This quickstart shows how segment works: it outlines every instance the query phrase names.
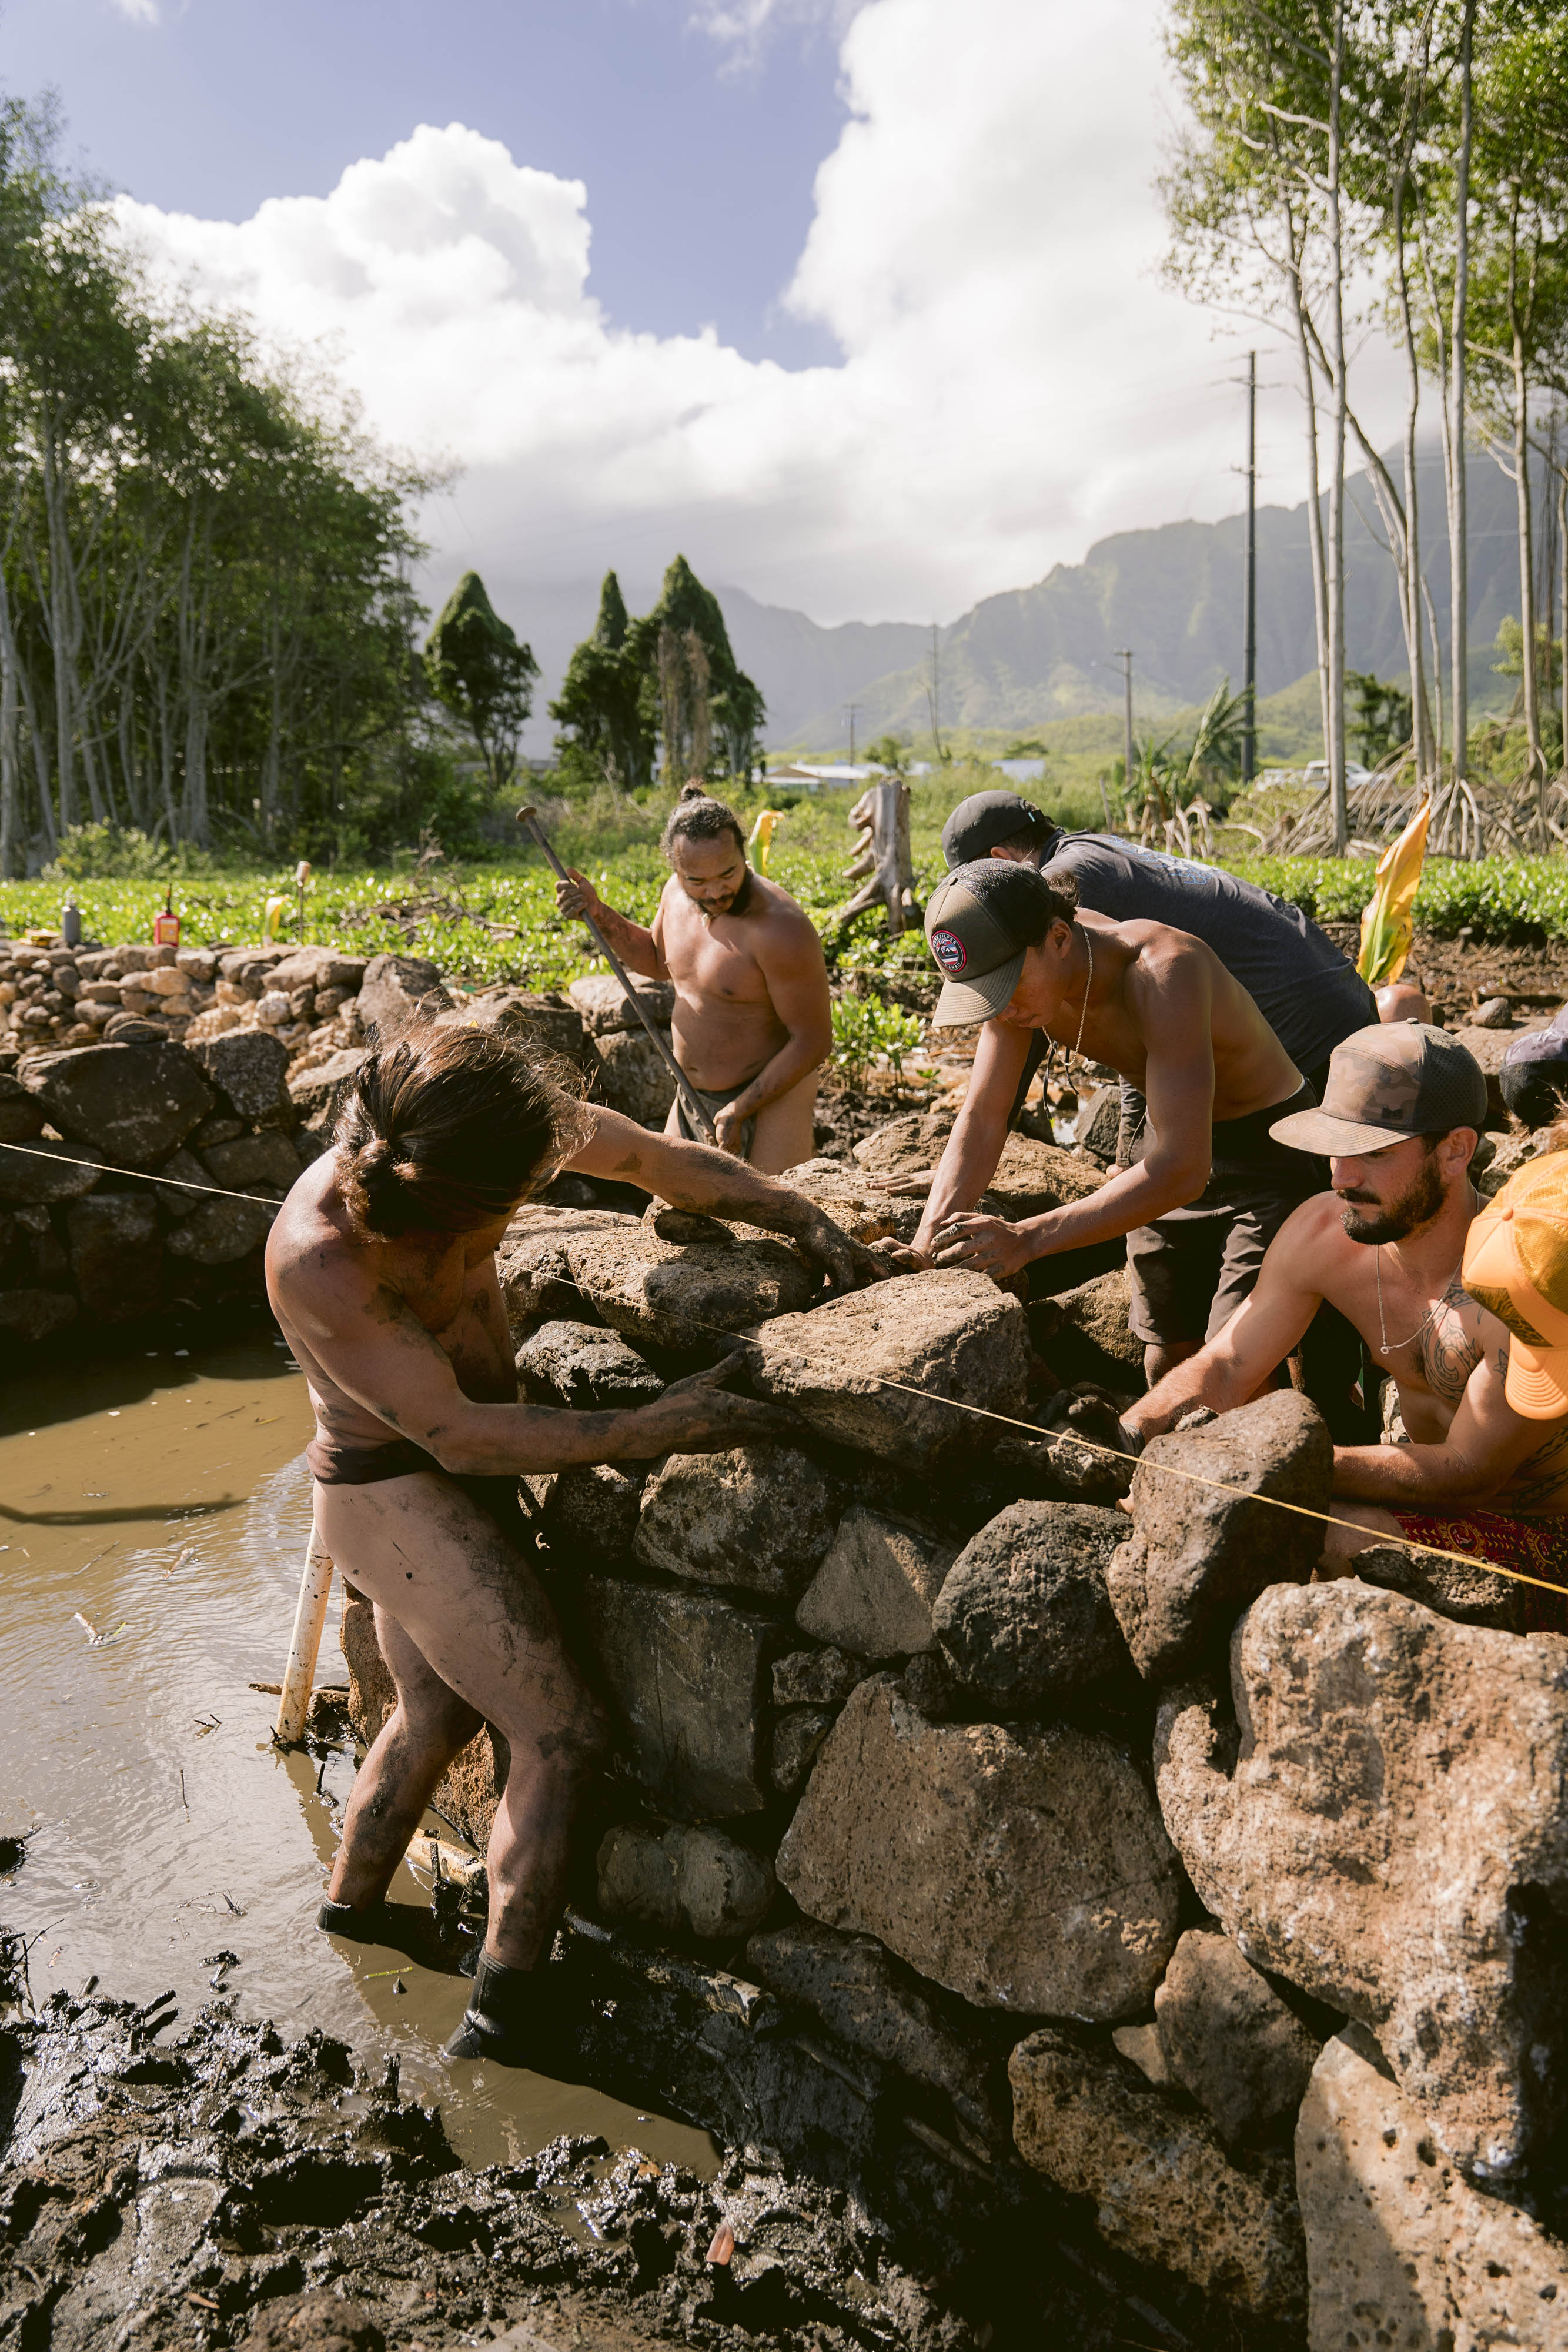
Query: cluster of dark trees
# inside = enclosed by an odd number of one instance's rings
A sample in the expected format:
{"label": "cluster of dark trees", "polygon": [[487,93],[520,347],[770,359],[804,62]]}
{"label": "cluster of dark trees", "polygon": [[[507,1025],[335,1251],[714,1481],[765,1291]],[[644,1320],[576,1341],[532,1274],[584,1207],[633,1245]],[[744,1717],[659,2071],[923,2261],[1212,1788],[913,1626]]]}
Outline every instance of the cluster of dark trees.
{"label": "cluster of dark trees", "polygon": [[[1167,43],[1190,125],[1163,184],[1172,231],[1170,272],[1197,297],[1253,312],[1283,331],[1294,353],[1301,388],[1323,722],[1336,847],[1346,844],[1345,477],[1347,439],[1354,442],[1375,488],[1398,581],[1408,665],[1409,738],[1419,781],[1442,799],[1434,841],[1465,811],[1469,759],[1466,473],[1469,451],[1480,441],[1516,481],[1521,609],[1521,719],[1526,740],[1526,787],[1542,844],[1546,843],[1548,761],[1541,709],[1553,593],[1568,606],[1568,13],[1558,0],[1170,0]],[[1350,362],[1359,331],[1379,315],[1406,360],[1407,394],[1403,467],[1384,466],[1351,401]],[[1426,585],[1416,466],[1416,434],[1427,397],[1435,406],[1444,457],[1451,616],[1444,646]],[[1543,467],[1555,486],[1560,581],[1538,578],[1531,480]]]}
{"label": "cluster of dark trees", "polygon": [[428,480],[376,448],[333,391],[265,354],[246,325],[155,299],[101,198],[59,169],[57,126],[48,108],[0,99],[0,872],[19,873],[54,853],[68,828],[84,824],[139,831],[155,841],[264,854],[411,836],[469,788],[442,729],[416,641],[425,616],[408,583],[420,549],[405,516]]}
{"label": "cluster of dark trees", "polygon": [[763,695],[737,664],[717,598],[699,582],[684,556],[677,555],[665,572],[659,600],[648,614],[631,618],[614,571],[604,577],[595,629],[575,650],[550,714],[562,727],[556,749],[562,777],[570,782],[607,782],[625,792],[640,791],[653,781],[656,751],[662,748],[664,782],[747,775],[759,756],[758,733],[767,714]]}

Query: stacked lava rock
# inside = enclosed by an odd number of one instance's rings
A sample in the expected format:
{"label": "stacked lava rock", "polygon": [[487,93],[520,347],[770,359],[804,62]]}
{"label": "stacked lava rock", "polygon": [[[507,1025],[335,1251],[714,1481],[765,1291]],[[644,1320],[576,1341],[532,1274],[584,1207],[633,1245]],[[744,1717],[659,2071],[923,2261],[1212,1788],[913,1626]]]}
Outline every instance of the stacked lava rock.
{"label": "stacked lava rock", "polygon": [[[524,1393],[542,1404],[626,1409],[739,1345],[750,1389],[792,1408],[789,1440],[527,1480],[544,1581],[617,1729],[616,1758],[559,1957],[591,1990],[573,2059],[586,2073],[724,2134],[840,2167],[883,2211],[908,2189],[936,2249],[958,2222],[1085,2220],[1185,2341],[1331,2347],[1504,2343],[1561,2352],[1568,2278],[1560,2148],[1568,2091],[1568,1641],[1517,1633],[1516,1590],[1496,1575],[1375,1544],[1338,1582],[1311,1582],[1333,1476],[1331,1443],[1314,1407],[1291,1389],[1152,1443],[1135,1470],[1037,1427],[1030,1400],[1056,1377],[1137,1384],[1123,1273],[1027,1309],[978,1276],[929,1272],[835,1299],[779,1240],[656,1206],[644,1218],[539,1204],[517,1218],[500,1260]],[[941,1123],[915,1114],[796,1178],[853,1230],[873,1236],[906,1211],[863,1181],[939,1150]],[[1103,1181],[1079,1158],[1016,1137],[998,1174],[997,1214],[1018,1215]],[[436,1801],[483,1847],[508,1759],[489,1728],[459,1759]],[[372,1738],[393,1701],[368,1605],[350,1596],[342,1625],[357,1729]]]}

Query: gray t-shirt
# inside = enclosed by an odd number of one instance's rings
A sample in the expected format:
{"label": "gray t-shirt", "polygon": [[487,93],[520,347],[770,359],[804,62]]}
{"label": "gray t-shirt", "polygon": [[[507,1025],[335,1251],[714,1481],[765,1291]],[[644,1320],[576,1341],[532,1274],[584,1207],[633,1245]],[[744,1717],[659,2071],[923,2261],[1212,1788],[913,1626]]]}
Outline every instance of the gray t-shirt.
{"label": "gray t-shirt", "polygon": [[1155,920],[1202,940],[1250,995],[1303,1076],[1317,1069],[1343,1038],[1379,1018],[1372,991],[1325,934],[1295,906],[1226,871],[1147,849],[1113,837],[1086,833],[1058,835],[1043,863],[1067,866],[1077,878],[1082,904],[1114,921]]}

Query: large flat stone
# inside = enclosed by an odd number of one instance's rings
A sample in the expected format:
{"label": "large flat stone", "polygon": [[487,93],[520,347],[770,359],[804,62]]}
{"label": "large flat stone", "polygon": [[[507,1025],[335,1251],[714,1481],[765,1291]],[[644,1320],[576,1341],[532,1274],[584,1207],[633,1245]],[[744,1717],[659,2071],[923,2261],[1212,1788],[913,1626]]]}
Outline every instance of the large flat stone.
{"label": "large flat stone", "polygon": [[1139,2261],[1156,2265],[1259,2319],[1300,2323],[1306,2302],[1302,2234],[1289,2159],[1277,2154],[1229,2160],[1207,2117],[1179,2110],[1107,2055],[1090,2052],[1047,2027],[1016,2046],[1008,2069],[1014,2092],[1014,2137],[1023,2158],[1063,2192],[1093,2200],[1097,2228],[1108,2243]]}
{"label": "large flat stone", "polygon": [[[642,1033],[642,1024],[613,973],[584,975],[571,983],[568,994],[587,1033],[596,1038],[622,1033]],[[675,992],[671,983],[642,975],[632,975],[634,990],[645,1013],[658,1026],[667,1029],[673,1018]]]}
{"label": "large flat stone", "polygon": [[186,1051],[166,1042],[102,1045],[38,1056],[25,1066],[22,1082],[45,1108],[52,1124],[79,1146],[87,1145],[111,1165],[140,1170],[152,1167],[180,1145],[214,1108],[214,1096]]}
{"label": "large flat stone", "polygon": [[1513,2176],[1568,2109],[1568,1639],[1544,1633],[1525,1638],[1452,1623],[1401,1596],[1347,1579],[1319,1586],[1273,1586],[1245,1614],[1232,1642],[1231,1680],[1242,1740],[1233,1773],[1223,1769],[1209,1707],[1175,1696],[1162,1711],[1157,1752],[1161,1810],[1200,1895],[1249,1958],[1372,2028],[1407,2095],[1429,2116],[1437,2145],[1467,2173],[1496,2179]]}
{"label": "large flat stone", "polygon": [[1012,1505],[989,1522],[960,1552],[941,1589],[933,1614],[934,1632],[960,1684],[973,1700],[1008,1715],[1028,1714],[1067,1698],[1125,1662],[1128,1654],[1105,1590],[1105,1569],[1124,1531],[1125,1519],[1116,1512],[1082,1504],[1029,1501]]}
{"label": "large flat stone", "polygon": [[487,990],[437,1017],[437,1027],[460,1025],[534,1045],[549,1053],[575,1061],[580,1056],[584,1034],[582,1016],[573,1006],[557,996],[535,993],[508,984]]}
{"label": "large flat stone", "polygon": [[670,1455],[655,1466],[645,1484],[633,1551],[643,1564],[699,1582],[733,1586],[789,1601],[799,1595],[833,1538],[840,1491],[815,1462],[798,1448],[784,1444],[758,1444],[705,1455]]}
{"label": "large flat stone", "polygon": [[634,1409],[658,1398],[665,1383],[621,1336],[601,1327],[564,1318],[545,1322],[517,1351],[516,1367],[523,1396],[533,1403],[580,1411]]}
{"label": "large flat stone", "polygon": [[758,1393],[789,1403],[819,1435],[926,1471],[946,1454],[984,1450],[1000,1433],[983,1414],[1019,1415],[1026,1401],[1027,1329],[1023,1308],[986,1276],[956,1271],[934,1271],[901,1277],[835,1298],[808,1313],[782,1313],[750,1356],[751,1379]]}
{"label": "large flat stone", "polygon": [[564,1613],[581,1629],[587,1646],[583,1664],[597,1675],[617,1720],[629,1769],[636,1781],[671,1815],[692,1821],[736,1816],[761,1810],[769,1801],[766,1725],[769,1663],[780,1642],[774,1623],[707,1591],[670,1589],[590,1574],[559,1594]]}
{"label": "large flat stone", "polygon": [[1103,1738],[1062,1725],[1020,1738],[994,1725],[931,1725],[915,1711],[890,1676],[857,1687],[821,1750],[778,1859],[779,1877],[804,1911],[828,1925],[873,1934],[918,1970],[979,2006],[1109,2022],[1146,2011],[1176,1940],[1179,1872],[1153,1801],[1133,1762]]}
{"label": "large flat stone", "polygon": [[1226,1414],[1200,1429],[1150,1440],[1134,1473],[1129,1500],[1134,1532],[1108,1565],[1109,1595],[1137,1667],[1146,1678],[1170,1682],[1218,1662],[1232,1620],[1267,1585],[1309,1578],[1322,1551],[1322,1521],[1301,1514],[1327,1512],[1333,1482],[1333,1449],[1327,1427],[1311,1401],[1286,1388]]}
{"label": "large flat stone", "polygon": [[928,1528],[857,1505],[847,1511],[795,1614],[800,1630],[819,1641],[864,1659],[881,1661],[924,1652],[933,1644],[933,1610],[956,1557],[956,1547]]}
{"label": "large flat stone", "polygon": [[92,1191],[101,1180],[97,1167],[82,1162],[81,1147],[39,1138],[28,1140],[25,1149],[0,1150],[0,1204],[46,1204],[78,1198]]}
{"label": "large flat stone", "polygon": [[681,1244],[665,1241],[644,1220],[539,1204],[523,1208],[512,1223],[498,1257],[502,1282],[513,1324],[530,1315],[581,1317],[589,1311],[634,1342],[670,1347],[716,1359],[740,1344],[736,1335],[802,1306],[820,1289],[821,1277],[784,1244],[766,1238]]}
{"label": "large flat stone", "polygon": [[1486,2352],[1507,2346],[1527,2352],[1560,2352],[1568,2339],[1568,2246],[1505,2199],[1478,2194],[1435,2149],[1424,2116],[1401,2093],[1372,2037],[1353,2025],[1323,2045],[1300,2111],[1295,2140],[1296,2173],[1306,2241],[1310,2352]]}

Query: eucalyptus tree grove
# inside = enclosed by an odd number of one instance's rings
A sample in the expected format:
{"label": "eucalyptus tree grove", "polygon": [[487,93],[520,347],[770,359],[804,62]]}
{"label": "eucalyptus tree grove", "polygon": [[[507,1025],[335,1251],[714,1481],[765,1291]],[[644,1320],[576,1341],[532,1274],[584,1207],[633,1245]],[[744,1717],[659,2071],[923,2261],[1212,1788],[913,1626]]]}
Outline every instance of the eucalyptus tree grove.
{"label": "eucalyptus tree grove", "polygon": [[[1540,835],[1546,836],[1545,762],[1539,717],[1531,474],[1555,396],[1568,394],[1568,14],[1553,0],[1172,0],[1167,47],[1187,108],[1186,126],[1162,184],[1172,234],[1167,270],[1194,295],[1286,323],[1301,393],[1324,744],[1336,846],[1349,840],[1345,777],[1344,521],[1346,440],[1354,441],[1380,509],[1396,576],[1409,674],[1412,756],[1421,785],[1442,795],[1433,840],[1447,844],[1465,808],[1469,751],[1466,466],[1481,441],[1517,481],[1524,655],[1522,715]],[[1379,320],[1403,356],[1407,396],[1398,479],[1380,457],[1351,398],[1349,356],[1356,331]],[[1424,555],[1416,474],[1416,437],[1429,386],[1446,467],[1448,642],[1441,643]],[[1444,746],[1444,661],[1449,691]]]}

